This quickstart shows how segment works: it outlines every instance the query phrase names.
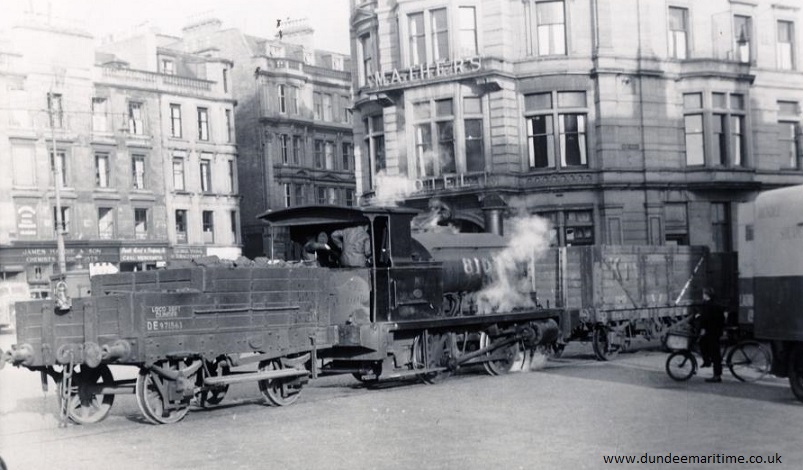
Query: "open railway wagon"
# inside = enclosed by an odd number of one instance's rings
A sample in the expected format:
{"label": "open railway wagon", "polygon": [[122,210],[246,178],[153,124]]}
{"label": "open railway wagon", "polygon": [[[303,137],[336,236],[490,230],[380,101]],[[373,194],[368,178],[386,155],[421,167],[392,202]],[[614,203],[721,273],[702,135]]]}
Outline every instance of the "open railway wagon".
{"label": "open railway wagon", "polygon": [[[69,310],[57,310],[52,300],[18,303],[17,342],[0,360],[42,373],[44,386],[48,375],[58,383],[62,417],[78,423],[95,423],[108,415],[116,394],[134,393],[144,418],[158,424],[178,422],[187,414],[193,397],[202,405],[220,403],[231,383],[256,382],[268,402],[280,406],[295,403],[304,384],[322,374],[353,373],[359,380],[414,376],[431,383],[443,379],[461,367],[478,363],[492,376],[509,371],[524,352],[555,343],[568,325],[563,309],[529,308],[479,315],[470,295],[481,289],[493,274],[486,269],[494,252],[504,248],[504,239],[490,235],[422,235],[419,242],[411,236],[411,220],[417,212],[404,209],[365,209],[312,206],[267,213],[261,217],[290,234],[297,254],[309,235],[364,225],[370,233],[369,264],[353,268],[296,260],[229,263],[93,276],[90,297],[75,298]],[[138,367],[136,380],[114,380],[109,365]]]}
{"label": "open railway wagon", "polygon": [[[206,405],[221,402],[229,384],[250,381],[257,382],[265,398],[272,403],[281,404],[293,399],[309,376],[309,364],[316,348],[325,348],[334,343],[336,331],[329,326],[328,310],[319,306],[328,303],[332,280],[324,271],[303,266],[276,265],[260,267],[194,267],[94,276],[91,283],[92,296],[73,299],[70,310],[56,310],[51,300],[17,303],[17,344],[3,356],[5,361],[42,373],[44,386],[47,374],[58,383],[62,417],[83,424],[97,422],[106,417],[117,394],[134,393],[141,412],[148,421],[159,424],[177,422],[185,416],[194,397]],[[114,381],[109,365],[125,365],[140,368],[136,380]],[[238,372],[239,367],[257,363],[259,372]]]}
{"label": "open railway wagon", "polygon": [[773,362],[771,372],[778,377],[788,377],[792,391],[799,401],[803,401],[803,185],[762,192],[753,202],[741,204],[738,211],[739,227],[737,242],[739,253],[739,276],[740,322],[753,322],[755,339],[771,342]]}
{"label": "open railway wagon", "polygon": [[529,273],[533,289],[541,305],[565,308],[572,316],[572,329],[570,339],[591,340],[596,358],[606,360],[627,349],[635,339],[649,340],[663,337],[668,327],[691,313],[693,308],[702,302],[702,290],[707,285],[711,269],[718,269],[719,263],[714,263],[706,248],[683,246],[605,246],[553,247],[535,260]]}

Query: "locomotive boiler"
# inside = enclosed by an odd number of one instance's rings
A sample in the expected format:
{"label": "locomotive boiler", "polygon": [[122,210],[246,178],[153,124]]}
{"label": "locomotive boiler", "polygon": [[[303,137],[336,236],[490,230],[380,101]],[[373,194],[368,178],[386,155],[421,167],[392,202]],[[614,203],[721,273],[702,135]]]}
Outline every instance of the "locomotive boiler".
{"label": "locomotive boiler", "polygon": [[[363,226],[371,239],[365,266],[322,265],[301,259],[240,261],[233,263],[197,263],[152,271],[93,276],[90,296],[73,300],[71,310],[57,310],[51,300],[18,303],[16,328],[18,342],[0,360],[38,372],[58,383],[62,418],[79,423],[94,423],[106,417],[117,394],[134,393],[143,416],[154,424],[174,423],[185,417],[193,400],[202,406],[221,402],[230,383],[256,382],[268,403],[279,406],[295,403],[304,384],[322,374],[350,373],[362,381],[413,375],[429,383],[443,379],[461,367],[480,363],[490,375],[506,373],[525,352],[559,341],[568,327],[562,310],[532,307],[480,315],[471,297],[493,277],[491,257],[505,246],[502,238],[487,234],[455,235],[411,233],[411,221],[417,211],[398,208],[350,208],[312,205],[265,213],[261,216],[273,229],[286,230],[296,247],[286,252],[300,255],[305,241],[315,234]],[[109,365],[137,367],[136,380],[114,380]]]}

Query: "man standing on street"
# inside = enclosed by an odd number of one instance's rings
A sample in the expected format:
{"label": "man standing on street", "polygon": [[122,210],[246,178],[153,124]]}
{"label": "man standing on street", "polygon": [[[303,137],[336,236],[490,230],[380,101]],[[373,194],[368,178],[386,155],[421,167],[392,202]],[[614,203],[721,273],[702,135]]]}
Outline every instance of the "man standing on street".
{"label": "man standing on street", "polygon": [[724,328],[724,310],[714,299],[714,291],[710,288],[705,288],[703,292],[703,297],[704,303],[702,309],[702,314],[700,320],[701,332],[700,346],[704,361],[701,367],[713,366],[713,376],[705,380],[708,382],[721,382],[722,368],[722,359],[720,347],[720,341]]}

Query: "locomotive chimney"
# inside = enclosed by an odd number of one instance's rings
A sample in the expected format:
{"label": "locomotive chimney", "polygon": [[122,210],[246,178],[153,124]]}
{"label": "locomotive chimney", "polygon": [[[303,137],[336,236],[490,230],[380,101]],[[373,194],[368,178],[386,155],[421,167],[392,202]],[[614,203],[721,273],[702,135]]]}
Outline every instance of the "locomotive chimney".
{"label": "locomotive chimney", "polygon": [[504,200],[500,197],[498,193],[492,193],[485,195],[481,202],[481,207],[484,217],[486,232],[492,233],[500,236],[504,236],[504,230],[502,216],[507,207],[507,205]]}

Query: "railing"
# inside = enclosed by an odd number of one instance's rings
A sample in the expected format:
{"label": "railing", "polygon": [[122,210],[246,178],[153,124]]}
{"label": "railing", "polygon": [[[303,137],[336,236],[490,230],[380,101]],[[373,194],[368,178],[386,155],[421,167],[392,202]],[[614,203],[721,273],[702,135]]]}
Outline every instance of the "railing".
{"label": "railing", "polygon": [[266,61],[266,68],[270,69],[283,70],[291,70],[301,72],[303,72],[304,67],[304,63],[295,59],[281,58],[265,57]]}
{"label": "railing", "polygon": [[203,92],[211,90],[211,85],[213,82],[186,77],[171,75],[162,75],[161,78],[165,84],[180,87],[188,88]]}
{"label": "railing", "polygon": [[152,72],[125,68],[111,67],[102,67],[102,78],[125,84],[135,83],[163,91],[186,91],[203,94],[208,93],[212,91],[212,86],[215,82],[207,80],[181,76],[163,74]]}
{"label": "railing", "polygon": [[312,65],[304,64],[304,72],[308,74],[331,78],[340,80],[351,81],[351,73],[347,71],[344,71],[321,67]]}
{"label": "railing", "polygon": [[272,70],[286,70],[332,78],[340,80],[350,81],[352,74],[348,71],[343,71],[330,68],[307,64],[299,60],[287,58],[265,57],[265,64],[267,69]]}

